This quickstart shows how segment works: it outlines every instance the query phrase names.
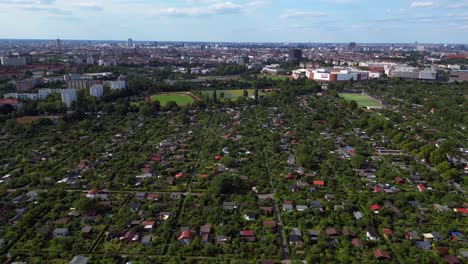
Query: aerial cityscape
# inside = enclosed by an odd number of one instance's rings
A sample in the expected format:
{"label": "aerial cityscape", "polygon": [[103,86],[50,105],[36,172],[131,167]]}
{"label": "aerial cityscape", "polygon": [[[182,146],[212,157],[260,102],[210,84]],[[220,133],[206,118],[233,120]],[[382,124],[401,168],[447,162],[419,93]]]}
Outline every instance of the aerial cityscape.
{"label": "aerial cityscape", "polygon": [[0,263],[126,263],[395,263],[435,263],[468,264],[468,201],[465,194],[468,182],[468,1],[394,1],[387,3],[363,0],[229,1],[212,0],[138,1],[110,0],[84,1],[42,0],[1,0],[0,37]]}

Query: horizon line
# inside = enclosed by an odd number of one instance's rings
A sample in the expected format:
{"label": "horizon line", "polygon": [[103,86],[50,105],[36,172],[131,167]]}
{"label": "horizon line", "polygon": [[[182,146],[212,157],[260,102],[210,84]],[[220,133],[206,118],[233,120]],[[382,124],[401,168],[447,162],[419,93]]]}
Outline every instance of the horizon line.
{"label": "horizon line", "polygon": [[[380,44],[409,45],[468,45],[467,43],[448,43],[439,42],[441,43],[427,42],[415,43],[407,42],[360,42],[354,41],[332,42],[293,42],[283,41],[285,42],[269,41],[264,42],[256,41],[213,41],[203,40],[205,41],[197,40],[136,40],[132,38],[133,43],[144,42],[173,43],[177,42],[184,43],[226,43],[233,44],[231,43],[240,44],[348,44],[353,42],[357,44]],[[122,42],[124,43],[128,41],[128,39],[120,39],[116,40],[108,39],[64,39],[56,38],[65,41],[83,41],[106,42],[106,41],[113,42]],[[22,38],[0,38],[0,41],[10,41],[19,40],[24,41],[28,40],[37,41],[54,41],[57,39]]]}

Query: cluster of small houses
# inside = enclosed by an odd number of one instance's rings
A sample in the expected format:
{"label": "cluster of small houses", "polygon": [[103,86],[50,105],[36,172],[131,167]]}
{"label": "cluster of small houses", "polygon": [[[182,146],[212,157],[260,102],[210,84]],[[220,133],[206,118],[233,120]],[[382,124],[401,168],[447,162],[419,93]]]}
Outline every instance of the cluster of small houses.
{"label": "cluster of small houses", "polygon": [[[358,175],[364,178],[367,183],[366,185],[371,187],[373,192],[391,194],[395,194],[400,191],[397,186],[411,182],[419,192],[423,192],[432,190],[418,173],[413,173],[410,179],[399,177],[395,177],[394,184],[383,184],[376,181],[376,170],[369,165],[364,165],[361,169],[357,170]],[[295,184],[292,184],[290,191],[295,192],[304,188],[309,190],[309,192],[314,192],[318,189],[324,188],[326,182],[318,178],[315,173],[305,173],[303,168],[296,165],[295,156],[290,150],[290,145],[295,145],[297,138],[291,137],[291,133],[287,131],[282,138],[283,148],[288,154],[288,158],[287,163],[290,167],[292,171],[302,176]],[[415,241],[417,248],[421,250],[429,250],[433,249],[433,242],[448,240],[463,243],[468,242],[461,231],[454,231],[444,236],[437,232],[424,233],[422,239],[415,230],[410,230],[405,233],[405,238],[411,240]],[[317,243],[320,234],[324,234],[328,238],[330,243],[337,242],[336,238],[340,236],[344,236],[349,238],[353,246],[363,248],[364,244],[355,233],[345,227],[341,232],[335,228],[330,227],[324,230],[307,230],[307,234],[311,243]],[[294,204],[294,202],[285,200],[282,205],[283,212],[301,212],[312,210],[323,213],[325,209],[320,200],[316,200],[310,201],[306,204]],[[335,146],[339,155],[344,159],[351,159],[357,154],[353,147],[346,145],[342,137],[336,137],[335,142]],[[301,230],[297,228],[293,228],[288,237],[289,244],[296,248],[302,248],[304,240]],[[381,204],[372,204],[369,209],[375,214],[378,214],[381,209],[385,207],[393,213],[400,213],[400,211],[390,200],[386,200]],[[459,208],[450,208],[436,204],[433,205],[435,210],[439,212],[452,210],[462,216],[468,216],[468,209],[465,202],[465,207]],[[448,248],[444,247],[437,247],[438,252],[450,264],[462,263],[456,256],[448,253]],[[386,155],[398,156],[403,155],[402,151],[375,147],[376,158]],[[372,253],[377,260],[391,259],[391,255],[387,250],[375,249]],[[365,238],[370,241],[375,241],[380,240],[380,234],[373,228],[366,230]],[[394,235],[393,231],[389,228],[384,228],[380,231],[385,239],[391,239]],[[309,107],[306,96],[301,99],[301,105],[307,113],[315,111]],[[354,129],[354,133],[363,140],[373,140],[363,132],[358,129]],[[332,193],[323,195],[325,200],[332,202],[337,198]],[[356,210],[353,214],[357,221],[362,219],[365,215],[360,211]],[[394,165],[407,169],[405,164],[394,157]],[[335,211],[344,209],[346,202],[332,206]],[[417,216],[421,221],[425,221],[424,216],[424,211],[418,211]],[[274,121],[273,125],[284,124],[279,115]],[[292,173],[288,173],[285,178],[291,181],[295,179]],[[417,208],[423,208],[417,201],[412,201],[411,204]],[[461,251],[461,254],[466,257],[468,251]],[[325,137],[330,134],[324,132]],[[286,139],[290,140],[289,146]],[[325,119],[322,123],[326,123]],[[306,181],[302,180],[304,177]]]}
{"label": "cluster of small houses", "polygon": [[[192,139],[192,130],[187,133],[182,132],[182,126],[177,126],[174,134],[157,145],[157,150],[141,168],[142,174],[137,176],[137,187],[144,179],[152,177],[156,166],[164,168],[165,179],[168,185],[173,185],[187,177],[187,173],[178,170],[176,165],[187,161],[189,153],[189,143]],[[161,193],[136,192],[133,200],[128,205],[130,210],[138,214],[138,219],[131,221],[125,229],[105,233],[109,239],[116,239],[130,243],[139,243],[150,247],[154,231],[161,222],[168,220],[174,213],[161,211],[157,216],[147,217],[141,209],[143,203],[149,202],[156,203],[160,198]],[[359,234],[345,227],[340,230],[334,227],[329,227],[323,230],[312,229],[304,230],[295,227],[287,231],[287,240],[291,248],[302,249],[305,242],[304,236],[313,244],[325,237],[330,246],[338,245],[338,237],[347,237],[355,248],[364,248],[367,241],[378,241],[382,239],[391,239],[396,236],[391,228],[383,228],[378,231],[374,228],[370,228]],[[322,179],[315,173],[306,173],[305,169],[296,164],[293,148],[300,140],[289,130],[281,114],[273,114],[277,109],[271,108],[271,123],[262,124],[262,128],[272,128],[285,130],[281,137],[281,148],[288,155],[287,162],[291,172],[284,176],[286,181],[291,182],[290,191],[295,192],[302,190],[310,192],[325,190],[328,180]],[[450,264],[463,263],[456,256],[449,253],[448,247],[435,247],[433,243],[441,241],[468,242],[462,231],[454,231],[447,234],[441,234],[437,232],[419,233],[414,230],[407,230],[404,235],[406,239],[413,241],[419,250],[435,250]],[[416,172],[409,178],[396,177],[393,184],[383,184],[376,181],[376,171],[371,165],[364,165],[356,173],[364,179],[368,188],[377,193],[395,194],[400,191],[397,187],[411,182],[419,192],[423,192],[431,190]],[[51,224],[37,228],[37,233],[48,239],[58,237],[62,238],[72,236],[75,232],[66,227],[73,217],[81,217],[86,224],[79,232],[89,237],[93,230],[93,225],[99,216],[95,211],[82,215],[75,210],[70,210],[67,217],[58,219]],[[180,227],[175,237],[181,245],[189,245],[196,236],[200,237],[203,245],[213,244],[222,245],[230,243],[233,239],[232,235],[215,235],[214,228],[209,223],[195,229],[185,226]],[[312,200],[305,203],[297,204],[292,201],[284,200],[279,209],[284,213],[315,211],[324,213],[327,209],[320,200]],[[257,205],[257,213],[242,213],[243,220],[249,222],[263,219],[273,219],[274,211],[270,198],[262,198],[262,202]],[[224,132],[220,137],[225,140],[239,141],[243,137],[235,132],[234,127],[241,124],[240,112],[227,109],[226,113],[231,116],[232,125],[220,125]],[[34,202],[39,195],[32,191],[13,199],[16,215],[8,221],[12,226],[19,221],[28,208],[16,208],[16,205],[25,202]],[[58,182],[71,183],[80,180],[79,174],[85,170],[91,170],[97,163],[82,159],[68,177]],[[343,138],[336,136],[335,145],[338,154],[345,159],[351,159],[356,153],[354,148],[346,144]],[[107,194],[92,188],[85,196],[108,208],[112,204]],[[379,204],[370,205],[369,210],[377,215],[384,207],[396,215],[401,211],[388,199]],[[260,239],[261,234],[251,229],[241,229],[236,236],[246,243],[254,242]],[[438,204],[433,204],[433,209],[439,213],[453,211],[463,216],[468,216],[468,207],[466,203],[462,208],[451,208]],[[332,203],[334,211],[343,211],[348,205],[346,201],[339,203],[335,193],[328,193],[323,196],[327,202]],[[388,250],[374,249],[373,254],[377,260],[384,260],[393,258]],[[402,152],[375,147],[376,156],[389,155],[400,156]],[[278,232],[278,223],[274,220],[264,220],[261,225],[272,232]],[[246,205],[225,201],[221,207],[227,211],[234,211]],[[425,221],[423,206],[416,201],[408,202],[417,209],[418,220]],[[229,148],[221,149],[222,155],[215,155],[213,160],[220,161],[224,155],[229,155]],[[365,216],[363,212],[356,210],[352,213],[358,222]],[[176,200],[181,198],[183,194],[178,192],[168,193],[170,199]],[[312,111],[304,97],[301,103],[307,113]],[[362,131],[354,129],[355,133],[364,140],[369,139]],[[395,158],[394,164],[404,169],[406,165]],[[196,120],[195,115],[190,115],[190,121],[193,125]],[[468,251],[461,250],[461,255],[468,258]],[[4,239],[0,239],[0,248],[7,243]],[[219,164],[218,171],[229,169]],[[199,178],[207,178],[209,174],[199,174]],[[167,122],[174,124],[176,120],[170,118]],[[116,141],[124,136],[118,133]],[[302,176],[297,181],[296,174]],[[81,255],[76,258],[86,258]]]}
{"label": "cluster of small houses", "polygon": [[106,233],[109,239],[116,239],[127,242],[138,242],[145,246],[150,246],[153,236],[152,232],[163,222],[168,220],[173,214],[171,211],[161,211],[155,216],[148,217],[146,212],[142,208],[143,203],[151,203],[155,204],[157,203],[163,207],[167,208],[168,204],[161,201],[163,195],[169,195],[169,198],[173,200],[177,200],[181,198],[181,193],[164,194],[156,193],[136,192],[134,195],[134,199],[127,205],[131,212],[137,213],[137,219],[131,221],[126,228],[119,230],[114,230]]}
{"label": "cluster of small houses", "polygon": [[[190,154],[189,145],[193,137],[193,131],[183,132],[182,129],[182,125],[175,128],[174,134],[161,142],[156,147],[156,152],[151,155],[150,160],[142,165],[140,171],[141,169],[142,174],[136,176],[137,179],[136,186],[140,186],[143,180],[153,177],[157,171],[157,167],[162,168],[159,172],[164,175],[159,175],[158,179],[163,177],[165,174],[165,180],[167,184],[171,186],[186,179],[188,175],[185,171],[180,171],[176,165],[185,163],[189,159],[188,155]],[[197,117],[193,114],[195,110],[191,110],[190,120],[190,124],[194,126]],[[169,124],[173,124],[176,122],[174,118],[169,118]]]}
{"label": "cluster of small houses", "polygon": [[[229,235],[214,235],[213,228],[210,224],[205,224],[198,229],[200,230],[192,230],[188,227],[184,226],[180,228],[177,239],[182,245],[186,245],[190,244],[196,235],[200,236],[203,245],[211,244],[222,245],[230,243],[233,238]],[[271,201],[268,197],[262,200],[256,208],[262,213],[260,214],[253,212],[247,212],[242,214],[242,220],[249,222],[255,222],[263,218],[268,219],[273,216],[273,208],[271,205]],[[250,229],[241,229],[236,237],[240,238],[244,242],[255,242],[259,238],[259,234],[256,234],[254,230]],[[223,210],[227,211],[232,213],[237,210],[248,206],[248,203],[237,204],[236,202],[225,201],[222,205]],[[264,220],[262,223],[263,228],[270,232],[277,232],[277,222],[273,220]],[[270,206],[266,205],[270,204]]]}

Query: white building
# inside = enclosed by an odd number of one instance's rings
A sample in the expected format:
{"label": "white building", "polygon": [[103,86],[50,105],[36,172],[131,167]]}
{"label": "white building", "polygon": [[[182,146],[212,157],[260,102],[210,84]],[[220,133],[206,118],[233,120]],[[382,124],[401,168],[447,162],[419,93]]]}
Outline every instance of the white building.
{"label": "white building", "polygon": [[86,65],[87,64],[91,65],[94,64],[94,58],[90,56],[91,57],[87,57],[86,61]]}
{"label": "white building", "polygon": [[88,79],[82,79],[80,80],[70,80],[66,82],[68,90],[69,89],[87,89],[93,85],[98,83],[100,81]]}
{"label": "white building", "polygon": [[8,93],[4,95],[5,100],[6,99],[9,98],[25,100],[42,100],[47,98],[48,94],[44,94],[26,93]]}
{"label": "white building", "polygon": [[111,72],[101,72],[99,73],[87,73],[83,74],[82,78],[85,79],[91,79],[98,78],[109,77],[113,75],[113,73]]}
{"label": "white building", "polygon": [[79,74],[71,73],[67,75],[64,75],[64,79],[65,81],[76,80],[81,80],[81,75]]}
{"label": "white building", "polygon": [[298,79],[306,77],[307,75],[308,70],[304,69],[296,69],[298,70],[293,70],[292,73],[292,78],[294,79]]}
{"label": "white building", "polygon": [[95,84],[90,87],[90,95],[98,98],[102,96],[103,94],[103,85],[101,84]]}
{"label": "white building", "polygon": [[[400,66],[393,67],[389,67],[388,70],[388,76],[392,77],[396,77],[406,79],[414,79],[431,80],[435,80],[437,77],[438,69],[434,67],[428,68],[421,70],[417,68],[405,65],[398,65]],[[387,68],[385,71],[387,72]]]}
{"label": "white building", "polygon": [[119,90],[127,88],[126,82],[124,81],[108,81],[104,83],[106,84],[111,88],[109,89],[115,90]]}
{"label": "white building", "polygon": [[369,71],[363,71],[349,68],[345,69],[341,68],[333,68],[331,69],[325,69],[307,70],[306,75],[307,78],[312,79],[316,81],[323,82],[336,82],[353,80],[354,81],[363,81],[369,79]]}
{"label": "white building", "polygon": [[72,103],[76,101],[77,100],[76,91],[75,89],[62,89],[60,90],[62,101],[67,107],[71,107]]}

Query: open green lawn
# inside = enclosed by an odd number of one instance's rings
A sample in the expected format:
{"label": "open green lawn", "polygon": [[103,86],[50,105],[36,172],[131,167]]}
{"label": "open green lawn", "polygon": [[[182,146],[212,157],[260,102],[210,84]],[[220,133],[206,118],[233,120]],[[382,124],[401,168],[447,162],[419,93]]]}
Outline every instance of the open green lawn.
{"label": "open green lawn", "polygon": [[276,75],[278,76],[272,75],[260,74],[259,73],[258,78],[262,78],[265,77],[269,79],[283,81],[287,79],[290,79],[290,76],[288,75]]}
{"label": "open green lawn", "polygon": [[341,93],[338,95],[346,100],[351,101],[353,100],[356,101],[359,107],[369,107],[367,106],[373,107],[377,107],[382,105],[370,97],[366,95],[350,93]]}
{"label": "open green lawn", "polygon": [[[229,99],[235,99],[243,96],[244,89],[231,89],[229,90],[217,90],[217,95],[219,99],[222,92],[224,92],[224,98]],[[202,93],[204,95],[209,95],[211,98],[213,95],[213,90],[203,90]],[[255,91],[254,89],[246,89],[248,93],[249,96],[254,95]],[[259,91],[259,95],[261,96],[266,94],[261,91]]]}
{"label": "open green lawn", "polygon": [[190,105],[194,102],[193,98],[187,95],[183,94],[173,94],[170,93],[166,94],[162,94],[154,95],[150,98],[154,101],[158,100],[160,102],[161,106],[165,106],[170,101],[174,101],[180,106],[185,106]]}

